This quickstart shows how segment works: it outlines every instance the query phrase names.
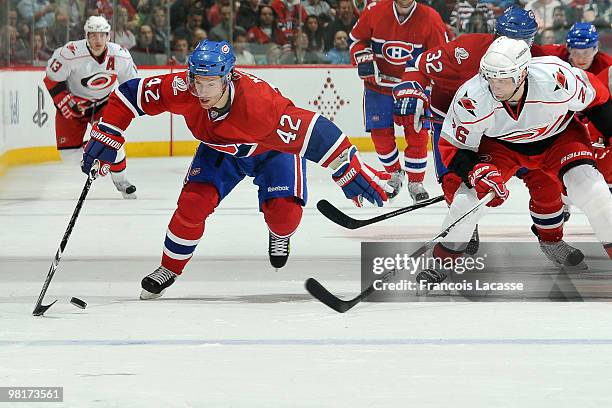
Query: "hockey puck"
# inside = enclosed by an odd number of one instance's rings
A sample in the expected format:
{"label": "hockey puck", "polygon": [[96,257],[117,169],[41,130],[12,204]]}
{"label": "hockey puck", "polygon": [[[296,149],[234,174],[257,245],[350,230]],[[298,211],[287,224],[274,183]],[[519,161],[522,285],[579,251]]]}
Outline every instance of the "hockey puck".
{"label": "hockey puck", "polygon": [[87,305],[87,303],[82,300],[75,297],[72,297],[70,301],[70,303],[77,307],[81,309],[85,309]]}

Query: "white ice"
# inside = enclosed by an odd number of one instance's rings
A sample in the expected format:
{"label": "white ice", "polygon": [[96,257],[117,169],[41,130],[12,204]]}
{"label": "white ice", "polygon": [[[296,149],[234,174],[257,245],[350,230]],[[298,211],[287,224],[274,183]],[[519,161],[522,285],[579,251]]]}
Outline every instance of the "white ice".
{"label": "white ice", "polygon": [[[138,301],[141,278],[158,267],[164,235],[190,158],[128,160],[129,179],[139,188],[137,201],[122,200],[108,179],[95,181],[45,300],[60,299],[42,318],[30,314],[85,179],[78,170],[62,163],[15,168],[0,180],[0,386],[64,386],[65,403],[50,406],[87,407],[603,407],[612,405],[612,309],[609,303],[596,302],[574,303],[364,303],[345,314],[337,314],[311,298],[303,288],[304,280],[312,275],[341,295],[354,296],[359,290],[360,241],[427,240],[438,232],[446,207],[440,204],[353,232],[331,224],[313,207],[320,198],[328,199],[356,217],[370,217],[389,209],[352,209],[324,170],[309,164],[309,200],[299,232],[293,237],[289,265],[276,273],[267,262],[267,230],[257,207],[256,189],[246,179],[219,207],[206,224],[206,233],[185,273],[160,301]],[[510,182],[511,198],[480,224],[482,240],[532,240],[526,190],[517,180]],[[575,210],[566,232],[567,240],[594,240],[585,217]],[[86,310],[78,310],[67,302],[73,295],[89,302]],[[426,185],[432,195],[441,194],[430,168]],[[410,205],[406,189],[393,206]],[[376,156],[365,155],[371,163]]]}

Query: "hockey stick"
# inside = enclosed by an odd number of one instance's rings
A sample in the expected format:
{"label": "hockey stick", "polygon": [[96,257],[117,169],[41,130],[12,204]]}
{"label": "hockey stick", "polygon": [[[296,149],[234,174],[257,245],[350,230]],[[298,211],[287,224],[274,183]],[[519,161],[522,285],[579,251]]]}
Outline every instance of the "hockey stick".
{"label": "hockey stick", "polygon": [[401,208],[369,219],[361,220],[353,218],[343,212],[328,201],[323,199],[318,202],[317,205],[318,210],[327,218],[332,222],[348,229],[356,229],[391,218],[419,209],[444,200],[444,195],[435,197],[410,206]]}
{"label": "hockey stick", "polygon": [[[334,295],[330,292],[319,282],[313,278],[308,278],[305,283],[305,288],[312,296],[332,309],[340,313],[344,313],[352,308],[370,295],[374,290],[374,281],[357,296],[350,300],[343,300]],[[495,197],[495,193],[491,191],[484,197],[473,207],[433,238],[410,255],[411,258],[417,257],[425,253],[430,246],[439,239],[447,236],[452,229],[466,218],[491,201]],[[398,272],[394,269],[381,276],[380,280],[387,281]]]}
{"label": "hockey stick", "polygon": [[51,265],[42,289],[32,313],[35,316],[42,316],[57,300],[47,305],[43,305],[42,302],[50,283],[59,264],[62,255],[82,207],[84,202],[91,187],[93,180],[97,177],[97,173],[100,165],[98,161],[96,160],[89,174],[68,225],[54,259]]}

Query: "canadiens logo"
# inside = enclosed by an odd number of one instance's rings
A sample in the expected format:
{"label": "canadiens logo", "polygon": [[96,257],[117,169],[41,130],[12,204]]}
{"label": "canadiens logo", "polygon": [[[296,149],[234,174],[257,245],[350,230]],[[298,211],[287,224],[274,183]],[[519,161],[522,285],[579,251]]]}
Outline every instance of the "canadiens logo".
{"label": "canadiens logo", "polygon": [[175,76],[172,83],[173,94],[176,96],[178,94],[178,90],[182,92],[187,91],[188,87],[184,80],[181,78],[177,76]]}
{"label": "canadiens logo", "polygon": [[413,53],[416,49],[420,49],[424,48],[422,44],[416,44],[408,43],[400,41],[388,41],[383,44],[382,49],[383,58],[388,62],[394,65],[404,65],[406,62],[415,58]]}
{"label": "canadiens logo", "polygon": [[230,49],[228,45],[226,44],[221,47],[221,52],[225,54],[228,54],[230,51]]}
{"label": "canadiens logo", "polygon": [[469,54],[464,48],[460,47],[456,47],[455,50],[454,54],[458,64],[460,65],[463,59],[464,60],[465,60],[469,58]]}
{"label": "canadiens logo", "polygon": [[117,75],[114,73],[96,73],[92,75],[81,80],[81,85],[86,88],[94,90],[101,90],[106,89],[110,87],[115,83],[117,79]]}
{"label": "canadiens logo", "polygon": [[561,69],[559,67],[558,71],[553,74],[554,80],[555,78],[556,83],[554,91],[561,89],[568,90],[568,87],[567,78]]}
{"label": "canadiens logo", "polygon": [[200,175],[201,169],[199,168],[192,168],[189,173],[189,175],[193,177],[198,175],[199,173]]}
{"label": "canadiens logo", "polygon": [[468,97],[466,92],[463,97],[462,97],[458,100],[458,104],[473,116],[476,116],[475,111],[477,103],[474,99]]}

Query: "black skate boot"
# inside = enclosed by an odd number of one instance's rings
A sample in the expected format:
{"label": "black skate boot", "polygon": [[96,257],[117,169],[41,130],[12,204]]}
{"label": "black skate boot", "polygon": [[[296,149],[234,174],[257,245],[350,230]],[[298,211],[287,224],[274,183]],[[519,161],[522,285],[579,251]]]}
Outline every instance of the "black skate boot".
{"label": "black skate boot", "polygon": [[408,189],[411,197],[416,205],[417,204],[428,199],[429,199],[429,195],[421,182],[408,182]]}
{"label": "black skate boot", "polygon": [[167,288],[173,284],[178,276],[178,275],[162,266],[160,266],[153,272],[145,277],[141,282],[142,290],[140,297],[141,300],[148,300],[161,297],[165,292]]}
{"label": "black skate boot", "polygon": [[277,236],[271,232],[269,232],[269,259],[272,266],[277,269],[284,267],[287,263],[290,251],[290,237],[282,238]]}
{"label": "black skate boot", "polygon": [[119,172],[110,172],[113,183],[118,191],[121,192],[124,199],[136,199],[137,197],[135,193],[136,191],[136,187],[130,183],[127,179],[125,175],[125,170]]}
{"label": "black skate boot", "polygon": [[417,290],[416,292],[418,296],[426,295],[431,289],[429,285],[443,282],[446,279],[447,275],[443,272],[432,269],[425,269],[416,275]]}
{"label": "black skate boot", "polygon": [[479,238],[478,225],[476,225],[472,236],[464,252],[470,255],[473,255],[477,253],[479,248]]}
{"label": "black skate boot", "polygon": [[547,258],[551,261],[558,267],[563,267],[575,270],[584,270],[589,268],[584,261],[584,254],[577,248],[573,247],[562,240],[555,242],[548,242],[541,240],[541,239],[535,225],[532,225],[531,230],[538,238],[540,248]]}

